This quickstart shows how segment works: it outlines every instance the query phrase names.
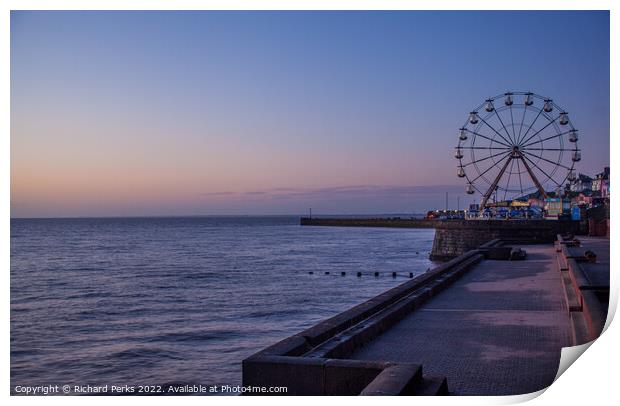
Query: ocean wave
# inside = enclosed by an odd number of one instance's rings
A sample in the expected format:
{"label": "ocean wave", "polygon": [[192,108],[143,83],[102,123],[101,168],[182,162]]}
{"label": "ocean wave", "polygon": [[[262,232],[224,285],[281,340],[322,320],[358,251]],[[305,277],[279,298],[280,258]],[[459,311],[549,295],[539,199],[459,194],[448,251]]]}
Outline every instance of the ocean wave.
{"label": "ocean wave", "polygon": [[241,335],[242,331],[236,330],[203,330],[199,331],[179,332],[168,333],[148,338],[148,342],[202,342],[216,340],[218,341],[236,338]]}

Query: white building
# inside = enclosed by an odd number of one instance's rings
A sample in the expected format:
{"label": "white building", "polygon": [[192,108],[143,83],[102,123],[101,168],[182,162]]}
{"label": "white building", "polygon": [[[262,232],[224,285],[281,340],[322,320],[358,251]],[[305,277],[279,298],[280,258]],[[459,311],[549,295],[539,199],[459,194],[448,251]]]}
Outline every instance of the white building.
{"label": "white building", "polygon": [[601,197],[605,198],[610,196],[609,195],[610,175],[610,171],[609,167],[605,167],[603,172],[597,174],[592,182],[592,192],[599,192]]}
{"label": "white building", "polygon": [[592,184],[593,180],[592,178],[588,176],[583,174],[579,174],[579,176],[570,185],[570,191],[580,193],[588,190],[592,190],[593,188]]}

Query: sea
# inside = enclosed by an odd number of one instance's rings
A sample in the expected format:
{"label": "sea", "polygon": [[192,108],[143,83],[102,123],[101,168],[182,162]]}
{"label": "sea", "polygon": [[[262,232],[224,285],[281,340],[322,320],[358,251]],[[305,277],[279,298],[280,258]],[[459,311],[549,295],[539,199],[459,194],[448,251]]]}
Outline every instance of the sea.
{"label": "sea", "polygon": [[68,386],[175,386],[200,385],[204,387],[241,385],[241,360],[264,348],[408,280],[409,273],[421,274],[434,265],[428,258],[435,230],[421,229],[358,228],[299,226],[299,216],[239,217],[12,219],[10,241],[10,367],[12,394],[26,387],[53,385]]}

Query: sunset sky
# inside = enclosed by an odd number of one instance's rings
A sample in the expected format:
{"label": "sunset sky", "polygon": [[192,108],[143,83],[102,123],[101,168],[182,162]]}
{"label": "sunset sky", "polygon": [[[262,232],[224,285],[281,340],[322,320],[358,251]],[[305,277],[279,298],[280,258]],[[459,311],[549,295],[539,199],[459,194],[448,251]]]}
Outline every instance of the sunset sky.
{"label": "sunset sky", "polygon": [[15,12],[11,16],[11,216],[18,217],[219,214],[303,214],[311,207],[315,213],[402,213],[444,206],[445,191],[450,192],[451,208],[456,208],[456,195],[461,195],[461,208],[476,199],[464,194],[465,184],[457,177],[453,149],[467,113],[486,98],[508,90],[529,91],[551,97],[570,112],[574,125],[580,130],[583,155],[577,171],[593,175],[609,162],[609,13],[605,12],[48,12]]}

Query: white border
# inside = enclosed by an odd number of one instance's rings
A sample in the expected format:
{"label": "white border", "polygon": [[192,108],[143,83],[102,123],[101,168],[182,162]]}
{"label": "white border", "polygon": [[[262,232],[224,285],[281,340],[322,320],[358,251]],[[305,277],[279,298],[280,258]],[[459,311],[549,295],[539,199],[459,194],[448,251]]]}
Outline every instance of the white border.
{"label": "white border", "polygon": [[[232,0],[224,2],[191,0],[166,1],[162,0],[89,0],[6,0],[1,2],[2,13],[0,17],[1,36],[0,51],[4,57],[0,66],[0,90],[4,96],[0,105],[2,137],[0,137],[0,189],[4,195],[0,205],[3,215],[0,220],[3,232],[0,238],[3,249],[1,253],[5,271],[5,283],[1,290],[4,302],[2,332],[5,349],[2,354],[4,365],[1,372],[4,396],[8,397],[10,384],[9,285],[10,254],[9,250],[10,206],[10,115],[7,107],[10,103],[10,10],[136,10],[147,9],[170,10],[198,10],[202,9],[225,10],[243,9],[250,10],[346,10],[351,9],[374,10],[387,9],[410,10],[555,10],[610,10],[611,47],[610,112],[617,111],[620,92],[618,54],[619,3],[615,1],[590,0],[586,2],[522,0],[518,2],[503,2],[483,0],[430,2],[393,0],[376,1],[362,0],[268,1]],[[460,397],[432,399],[390,398],[390,402],[405,404],[422,401],[426,404],[465,404],[476,405],[520,403],[531,399],[532,404],[588,403],[593,405],[606,404],[616,397],[614,374],[618,364],[618,351],[616,343],[620,343],[618,327],[612,324],[575,364],[571,367],[548,389],[535,394],[506,397]],[[39,397],[10,397],[9,401],[19,404],[43,401],[53,404],[82,404],[85,398],[72,396],[51,398]],[[258,402],[257,398],[235,397],[184,397],[181,401],[192,403],[236,403]],[[114,397],[114,402],[161,404],[180,400],[167,397]],[[318,400],[299,396],[298,398],[266,398],[262,400],[275,404],[287,404],[291,402],[306,404],[314,403]],[[618,279],[612,271],[612,296],[610,300],[610,321],[617,306],[618,296]],[[610,165],[615,168],[619,150],[617,141],[613,136],[610,141],[611,149],[616,154],[611,154]],[[94,404],[110,403],[111,397],[90,397],[87,401]],[[619,134],[618,120],[612,114],[610,118],[611,134]],[[333,398],[320,398],[321,403],[346,402],[351,399]],[[353,401],[363,404],[375,403],[378,399],[368,398],[357,398]],[[618,213],[617,200],[612,200],[612,213]],[[618,253],[612,251],[611,264],[617,263]],[[616,234],[612,233],[611,244],[615,248]]]}

